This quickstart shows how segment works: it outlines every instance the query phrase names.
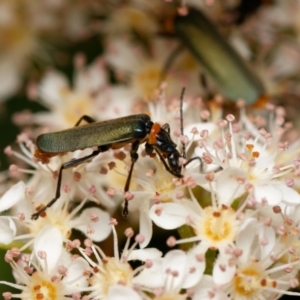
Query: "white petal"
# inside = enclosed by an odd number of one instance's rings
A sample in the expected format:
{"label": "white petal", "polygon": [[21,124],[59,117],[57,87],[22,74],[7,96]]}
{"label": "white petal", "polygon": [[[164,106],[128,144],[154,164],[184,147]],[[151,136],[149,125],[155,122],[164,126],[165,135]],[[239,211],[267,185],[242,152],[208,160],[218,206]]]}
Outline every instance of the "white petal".
{"label": "white petal", "polygon": [[[186,272],[187,264],[187,257],[186,253],[180,250],[173,250],[169,252],[168,252],[165,257],[164,257],[162,266],[163,272],[165,276],[165,280],[164,281],[166,290],[167,289],[174,289],[181,288]],[[170,270],[173,274],[173,272],[177,272],[178,276],[175,277],[170,274],[168,274]]]}
{"label": "white petal", "polygon": [[61,96],[61,92],[69,86],[67,79],[63,74],[55,71],[51,71],[47,73],[46,73],[41,82],[39,87],[41,96],[41,97],[45,103],[51,107],[58,105],[61,100],[62,94]]}
{"label": "white petal", "polygon": [[112,65],[113,68],[119,69],[126,72],[133,73],[137,70],[141,70],[141,63],[143,62],[143,58],[141,57],[142,53],[137,54],[132,47],[133,45],[129,43],[127,39],[121,38],[123,39],[118,39],[110,40],[110,43],[108,44],[106,56],[107,62]]}
{"label": "white petal", "polygon": [[109,288],[108,295],[108,300],[142,300],[142,297],[135,291],[131,288],[127,286],[119,285],[114,285]]}
{"label": "white petal", "polygon": [[274,162],[278,154],[275,151],[271,156],[269,153],[269,156],[265,155],[266,156],[260,156],[256,161],[255,169],[254,170],[254,175],[256,170],[259,174],[261,171],[261,170],[268,171],[266,172],[271,174],[270,175],[272,174],[272,170],[274,166]]}
{"label": "white petal", "polygon": [[236,243],[237,248],[243,249],[242,255],[239,258],[240,261],[246,263],[250,255],[251,247],[253,240],[257,233],[257,220],[253,218],[249,218],[244,221],[239,230],[239,233],[237,234]]}
{"label": "white petal", "polygon": [[283,183],[279,183],[276,187],[277,188],[282,192],[283,198],[283,202],[288,205],[299,205],[300,203],[300,197],[299,193],[292,188],[291,188],[287,186]]}
{"label": "white petal", "polygon": [[231,262],[230,264],[231,259],[231,255],[230,254],[226,254],[225,251],[220,251],[219,255],[216,261],[215,262],[213,269],[213,277],[215,284],[220,285],[226,284],[232,280],[235,274],[236,270],[236,265],[233,266]]}
{"label": "white petal", "polygon": [[140,223],[139,221],[140,226],[139,233],[143,235],[144,236],[144,240],[140,245],[139,243],[140,248],[145,248],[149,243],[152,237],[153,230],[152,226],[152,222],[149,215],[149,211],[145,209],[142,208],[144,207],[141,207],[140,212]]}
{"label": "white petal", "polygon": [[[76,225],[75,228],[81,231],[89,237],[94,241],[98,242],[104,240],[108,237],[111,232],[111,225],[109,224],[110,220],[110,215],[106,212],[100,209],[101,208],[92,207],[84,210],[80,216],[75,220],[76,224],[80,224],[81,225]],[[95,214],[99,219],[99,221],[95,222],[91,222],[91,214]],[[94,232],[92,233],[87,234],[87,231],[88,227],[92,228]]]}
{"label": "white petal", "polygon": [[254,196],[256,201],[260,203],[264,200],[266,200],[269,206],[270,205],[275,205],[279,204],[282,200],[282,196],[283,196],[281,191],[273,185],[261,185],[255,184],[254,187]]}
{"label": "white petal", "polygon": [[[96,100],[100,103],[106,103],[104,108],[101,107],[101,111],[100,113],[104,115],[106,119],[110,119],[125,116],[132,114],[132,108],[134,104],[135,98],[133,95],[132,89],[127,87],[119,85],[115,87],[110,87],[109,89],[105,89],[99,96]],[[122,101],[119,100],[122,99]]]}
{"label": "white petal", "polygon": [[[198,247],[193,247],[187,254],[187,264],[186,269],[187,267],[187,272],[185,276],[184,281],[182,285],[182,288],[189,288],[197,284],[201,279],[203,275],[205,268],[206,265],[205,260],[205,252],[201,253],[202,252],[199,253]],[[201,261],[198,260],[196,256],[198,254],[203,254],[204,259]]]}
{"label": "white petal", "polygon": [[[138,285],[145,286],[151,288],[158,288],[163,286],[164,279],[164,275],[162,269],[162,259],[156,259],[158,260],[154,260],[152,266],[148,268],[144,268],[138,275],[133,278],[133,282]],[[151,280],[148,279],[151,278]]]}
{"label": "white petal", "polygon": [[88,269],[89,265],[85,259],[84,261],[84,259],[80,257],[71,262],[71,263],[68,267],[68,271],[67,276],[62,280],[73,288],[80,287],[84,287],[88,286],[88,282],[87,277],[83,276],[84,271]]}
{"label": "white petal", "polygon": [[[35,240],[34,245],[34,251],[35,255],[39,261],[44,270],[47,264],[47,270],[49,274],[57,264],[59,258],[62,252],[62,247],[63,239],[61,233],[58,228],[47,225],[40,231]],[[47,263],[46,265],[44,260],[39,257],[39,251],[45,251],[47,256],[46,259]]]}
{"label": "white petal", "polygon": [[4,211],[10,208],[20,201],[25,198],[25,195],[24,195],[26,187],[23,181],[21,181],[11,187],[2,197],[0,201],[0,212]]}
{"label": "white petal", "polygon": [[75,84],[74,85],[78,91],[86,93],[91,93],[97,91],[98,91],[103,87],[106,82],[106,73],[99,59],[96,59],[90,66],[81,70],[75,74],[74,82]]}
{"label": "white petal", "polygon": [[265,244],[260,244],[261,254],[261,259],[263,259],[271,255],[271,252],[274,248],[276,241],[276,237],[275,232],[273,228],[269,226],[263,226],[263,229],[259,231],[259,238],[260,240],[265,239],[267,239],[267,243],[264,245]]}
{"label": "white petal", "polygon": [[0,243],[6,245],[11,243],[15,237],[16,233],[16,226],[12,219],[8,217],[0,217]]}
{"label": "white petal", "polygon": [[128,260],[141,260],[139,261],[153,260],[161,257],[162,256],[162,252],[155,248],[148,248],[146,249],[139,249],[131,251],[130,256],[129,254]]}
{"label": "white petal", "polygon": [[241,170],[237,168],[228,168],[221,172],[217,179],[216,188],[218,202],[219,204],[223,204],[227,206],[230,206],[234,200],[240,196],[245,192],[244,187],[244,186],[238,183],[237,178],[240,177],[247,178],[247,177],[246,173]]}
{"label": "white petal", "polygon": [[[194,294],[192,298],[194,300],[200,300],[198,299],[205,300],[224,300],[229,299],[223,291],[218,287],[214,286],[214,284],[212,276],[206,275],[204,275],[200,283],[193,288],[194,292]],[[213,294],[213,299],[212,297]]]}
{"label": "white petal", "polygon": [[149,213],[150,217],[155,224],[160,227],[166,229],[174,229],[179,227],[185,224],[186,223],[186,219],[188,215],[189,214],[187,209],[182,205],[177,203],[160,203],[162,204],[153,205],[150,210]]}

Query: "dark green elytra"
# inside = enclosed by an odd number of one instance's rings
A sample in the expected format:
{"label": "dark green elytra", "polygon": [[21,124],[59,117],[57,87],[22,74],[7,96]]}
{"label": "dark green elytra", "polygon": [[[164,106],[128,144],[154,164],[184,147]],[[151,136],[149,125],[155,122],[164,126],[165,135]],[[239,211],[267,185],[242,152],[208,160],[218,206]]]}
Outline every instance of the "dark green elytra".
{"label": "dark green elytra", "polygon": [[124,142],[129,143],[131,139],[133,140],[142,139],[147,136],[147,125],[151,121],[149,116],[145,114],[138,114],[105,121],[92,123],[90,124],[74,127],[66,130],[39,135],[36,141],[37,147],[44,152],[51,153],[56,153],[71,152],[77,150],[94,147],[120,143]]}
{"label": "dark green elytra", "polygon": [[185,16],[178,16],[175,21],[175,27],[178,34],[184,44],[191,52],[200,64],[203,70],[216,85],[219,90],[228,98],[235,101],[242,97],[248,104],[252,104],[258,99],[265,94],[265,90],[261,82],[258,78],[248,67],[243,60],[227,42],[223,36],[219,33],[211,22],[199,11],[193,9],[189,9],[189,13]]}

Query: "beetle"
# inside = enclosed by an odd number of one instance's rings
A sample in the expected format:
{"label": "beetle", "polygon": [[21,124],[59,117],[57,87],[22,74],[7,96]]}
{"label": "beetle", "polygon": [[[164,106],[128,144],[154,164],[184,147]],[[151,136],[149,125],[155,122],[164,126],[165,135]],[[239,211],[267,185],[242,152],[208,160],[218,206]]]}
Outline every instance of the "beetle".
{"label": "beetle", "polygon": [[183,16],[179,15],[175,20],[175,31],[185,47],[192,53],[205,73],[216,85],[223,95],[232,100],[243,98],[249,104],[264,103],[267,99],[265,89],[261,81],[246,64],[236,51],[230,45],[203,13],[195,9],[189,8],[189,13]]}
{"label": "beetle", "polygon": [[[135,162],[138,160],[139,156],[137,152],[140,144],[145,143],[145,150],[146,154],[150,155],[155,151],[164,165],[166,170],[177,178],[182,178],[181,169],[182,167],[178,160],[182,157],[185,158],[185,149],[183,144],[183,154],[178,153],[177,146],[172,140],[170,136],[170,128],[169,124],[160,125],[159,123],[153,123],[147,114],[137,114],[105,121],[97,122],[92,118],[86,115],[80,118],[73,128],[56,132],[42,134],[37,137],[36,144],[35,157],[43,163],[47,163],[51,157],[56,155],[83,149],[97,147],[97,149],[87,156],[72,160],[62,164],[59,170],[55,196],[47,205],[39,209],[36,213],[32,214],[31,218],[35,220],[44,212],[57,201],[60,196],[63,170],[74,167],[80,164],[88,161],[102,152],[108,151],[110,149],[119,149],[130,143],[132,144],[130,152],[131,164],[124,188],[124,192],[129,191],[131,178]],[[125,203],[123,211],[124,218],[128,215],[128,202],[125,198]],[[195,159],[199,159],[201,163],[201,158],[196,157],[187,161],[184,165],[185,166]],[[90,124],[79,126],[83,120]],[[181,132],[183,133],[182,117],[181,119]],[[182,114],[182,103],[180,113]]]}

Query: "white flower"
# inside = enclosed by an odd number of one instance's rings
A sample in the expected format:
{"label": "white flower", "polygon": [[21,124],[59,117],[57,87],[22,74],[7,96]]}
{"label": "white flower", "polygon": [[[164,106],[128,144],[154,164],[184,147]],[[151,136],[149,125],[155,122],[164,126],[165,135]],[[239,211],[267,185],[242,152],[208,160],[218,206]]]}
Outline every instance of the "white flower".
{"label": "white flower", "polygon": [[[7,210],[16,204],[23,199],[25,190],[25,186],[24,182],[20,181],[20,182],[11,187],[2,197],[0,201],[0,212],[6,211]],[[1,234],[0,243],[6,245],[11,243],[14,239],[16,237],[17,229],[16,225],[11,217],[7,216],[0,216],[0,228]]]}
{"label": "white flower", "polygon": [[198,68],[197,64],[188,52],[183,51],[171,66],[164,78],[162,76],[165,72],[164,68],[171,52],[175,50],[178,45],[177,41],[171,41],[167,39],[159,38],[152,40],[150,55],[144,50],[142,46],[131,43],[127,38],[116,38],[112,37],[109,42],[106,52],[106,57],[110,65],[113,66],[120,80],[127,82],[132,92],[132,98],[146,100],[152,100],[156,98],[160,84],[164,81],[168,83],[168,94],[170,98],[179,96],[181,87],[186,85],[186,82],[189,82],[189,90],[191,95],[195,96],[199,96],[199,85],[196,79]]}
{"label": "white flower", "polygon": [[84,115],[89,115],[97,119],[99,114],[99,120],[104,117],[101,114],[101,102],[103,98],[98,98],[102,91],[105,90],[107,76],[102,57],[97,58],[93,63],[88,66],[84,65],[82,57],[77,57],[78,62],[74,74],[74,87],[71,88],[67,78],[64,74],[54,70],[48,71],[42,79],[38,87],[33,87],[30,95],[35,98],[39,97],[41,104],[48,108],[49,112],[39,112],[34,114],[29,118],[21,118],[22,114],[18,117],[14,118],[16,123],[24,124],[25,123],[34,123],[46,126],[50,126],[51,130],[60,130],[75,126],[78,120]]}
{"label": "white flower", "polygon": [[[31,220],[30,217],[34,210],[33,206],[26,200],[26,187],[23,182],[19,182],[10,189],[0,200],[0,205],[4,211],[4,209],[12,209],[17,212],[17,216],[12,215],[2,216],[0,218],[0,230],[4,232],[1,236],[0,242],[4,244],[8,244],[14,241],[23,241],[24,245],[22,248],[23,249],[33,244],[41,229],[49,225],[54,226],[60,233],[62,239],[66,240],[70,235],[73,228],[75,228],[81,231],[87,236],[96,241],[105,240],[110,233],[111,229],[109,225],[109,214],[96,207],[92,208],[92,207],[82,210],[79,216],[77,214],[81,209],[85,202],[84,201],[79,205],[69,214],[66,208],[69,202],[68,197],[61,197],[68,203],[62,203],[52,207],[47,210],[46,214],[42,214],[38,220]],[[16,225],[20,226],[18,232]],[[25,240],[29,240],[25,244]]]}
{"label": "white flower", "polygon": [[299,260],[281,263],[281,255],[290,250],[282,248],[275,251],[276,242],[275,231],[271,226],[267,225],[266,226],[254,219],[248,221],[241,229],[236,241],[236,248],[231,249],[227,248],[227,255],[218,258],[215,263],[213,273],[214,282],[218,285],[222,285],[222,289],[234,299],[240,299],[259,298],[272,299],[276,296],[285,294],[290,295],[300,295],[298,292],[291,292],[287,290],[298,285],[298,281],[295,277],[299,266]]}
{"label": "white flower", "polygon": [[[14,250],[7,253],[6,260],[10,262],[17,280],[17,284],[1,281],[0,283],[8,285],[21,290],[19,294],[13,296],[22,299],[50,298],[63,299],[68,295],[79,293],[88,285],[88,278],[83,275],[88,266],[87,262],[83,258],[78,258],[72,261],[70,256],[62,247],[62,240],[58,229],[49,227],[45,227],[40,233],[36,241],[33,255],[32,256],[33,260],[29,259],[29,255],[24,255],[19,262],[15,262],[13,258],[18,256],[18,251]],[[8,300],[12,293],[5,293],[4,297]]]}
{"label": "white flower", "polygon": [[[253,137],[253,142],[250,141],[251,134],[257,132],[244,133],[242,137],[238,129],[233,130],[233,125],[234,117],[228,114],[227,120],[220,121],[221,138],[211,143],[209,136],[206,134],[203,139],[199,141],[200,149],[196,149],[196,154],[202,155],[204,162],[208,164],[213,164],[222,168],[223,171],[216,174],[223,174],[223,190],[220,185],[219,193],[224,197],[224,190],[230,190],[235,193],[236,198],[242,195],[247,190],[257,203],[265,202],[271,205],[276,205],[280,203],[285,203],[289,205],[294,205],[300,202],[300,195],[285,183],[285,175],[294,171],[294,165],[290,164],[285,166],[277,166],[275,162],[280,152],[284,150],[283,144],[277,144],[277,148],[270,154],[265,152],[267,145],[272,142],[272,135],[264,130],[260,130],[259,135]],[[257,146],[256,140],[264,140],[264,147]],[[224,131],[228,125],[228,132]],[[227,196],[232,197],[231,192]],[[212,149],[209,145],[212,145]]]}
{"label": "white flower", "polygon": [[[221,177],[218,178],[215,189],[211,185],[212,177],[208,177],[208,183],[212,191],[211,194],[211,205],[201,207],[197,200],[191,191],[190,192],[192,201],[188,200],[184,201],[182,200],[175,205],[171,203],[154,204],[150,210],[150,216],[158,226],[169,230],[171,224],[178,227],[184,225],[190,226],[195,236],[176,240],[171,240],[170,242],[172,246],[176,244],[200,241],[200,242],[196,249],[202,253],[205,253],[209,248],[218,249],[221,254],[224,253],[226,248],[231,245],[234,245],[239,229],[242,223],[238,216],[245,206],[245,202],[237,211],[231,207],[235,198],[230,189],[223,193],[224,197],[221,194],[216,197],[219,186],[222,181]],[[200,204],[203,199],[199,199]],[[233,196],[229,198],[228,194]]]}
{"label": "white flower", "polygon": [[[0,200],[0,211],[11,209],[11,213],[6,216],[1,217],[1,229],[7,233],[2,236],[1,243],[8,244],[15,240],[23,240],[30,239],[23,247],[24,248],[32,244],[36,236],[43,227],[49,224],[59,229],[64,240],[69,237],[73,228],[76,228],[95,241],[99,241],[103,240],[110,234],[111,228],[109,225],[109,214],[97,207],[81,210],[88,198],[96,202],[100,202],[96,199],[106,199],[112,209],[115,205],[102,189],[95,188],[98,182],[99,170],[97,166],[97,160],[89,164],[90,170],[83,168],[85,175],[81,178],[81,173],[79,169],[63,174],[61,195],[54,205],[44,212],[37,221],[30,220],[31,216],[35,211],[48,203],[54,197],[57,184],[57,179],[55,175],[63,162],[61,157],[53,157],[47,166],[46,165],[32,161],[33,154],[21,143],[20,146],[24,154],[7,149],[7,153],[13,154],[32,166],[35,170],[18,169],[15,165],[11,170],[34,174],[34,176],[26,183],[21,181],[13,186],[4,194]],[[82,196],[83,201],[79,204],[69,213],[71,202],[79,196]],[[20,225],[20,233],[16,229],[16,224]]]}
{"label": "white flower", "polygon": [[[205,263],[204,254],[197,252],[196,248],[193,248],[186,253],[181,250],[174,250],[170,251],[162,258],[158,258],[152,261],[152,266],[142,270],[140,274],[136,277],[135,282],[139,284],[143,287],[148,287],[154,289],[160,289],[160,297],[171,297],[170,295],[179,293],[183,289],[194,287],[201,280],[205,267]],[[152,278],[151,282],[148,278]]]}
{"label": "white flower", "polygon": [[[90,285],[89,289],[91,298],[102,299],[110,299],[114,293],[118,293],[119,289],[117,288],[113,288],[113,292],[110,288],[116,285],[126,286],[130,288],[134,288],[137,274],[148,265],[150,261],[154,260],[161,256],[161,252],[154,248],[134,250],[137,244],[142,242],[143,236],[138,234],[135,239],[135,243],[129,247],[130,239],[134,234],[131,228],[126,229],[125,234],[128,237],[120,258],[118,243],[118,238],[114,227],[113,225],[114,245],[114,257],[107,257],[100,248],[90,242],[85,244],[89,246],[85,249],[79,248],[81,254],[92,267],[92,276],[89,281]],[[140,260],[146,263],[133,271],[132,268],[128,262],[131,260]],[[93,253],[96,259],[96,263],[86,254]],[[111,224],[116,224],[116,220],[112,220]]]}

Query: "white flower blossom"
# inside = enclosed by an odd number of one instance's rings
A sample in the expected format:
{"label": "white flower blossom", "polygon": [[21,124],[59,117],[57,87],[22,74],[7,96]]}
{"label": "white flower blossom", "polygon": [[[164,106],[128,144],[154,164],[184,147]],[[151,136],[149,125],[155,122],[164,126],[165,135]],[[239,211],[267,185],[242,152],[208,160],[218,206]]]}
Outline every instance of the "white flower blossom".
{"label": "white flower blossom", "polygon": [[31,258],[29,255],[23,255],[19,261],[15,261],[14,258],[19,256],[20,252],[16,249],[9,251],[6,255],[6,259],[11,265],[18,283],[13,283],[2,281],[0,283],[19,289],[22,292],[13,294],[8,292],[3,295],[5,299],[10,299],[12,296],[21,299],[33,299],[42,297],[45,298],[66,299],[66,297],[76,293],[80,294],[81,290],[87,286],[88,282],[88,278],[82,274],[88,267],[87,262],[82,258],[71,260],[70,254],[65,251],[62,246],[62,240],[58,229],[49,227],[45,227],[41,232],[35,243],[35,250]]}

